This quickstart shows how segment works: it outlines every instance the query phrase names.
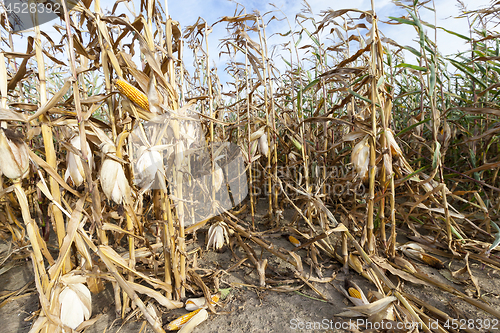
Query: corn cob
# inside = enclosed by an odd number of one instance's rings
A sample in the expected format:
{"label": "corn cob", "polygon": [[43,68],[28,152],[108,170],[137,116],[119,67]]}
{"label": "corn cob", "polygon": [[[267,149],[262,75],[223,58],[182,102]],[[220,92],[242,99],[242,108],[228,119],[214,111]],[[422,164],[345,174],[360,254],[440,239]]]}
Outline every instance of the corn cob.
{"label": "corn cob", "polygon": [[362,300],[362,297],[360,292],[356,289],[352,287],[351,286],[348,290],[349,295],[352,297]]}
{"label": "corn cob", "polygon": [[294,236],[290,235],[288,238],[291,243],[296,247],[300,246],[301,245],[300,241],[296,238]]}
{"label": "corn cob", "polygon": [[201,308],[184,315],[183,315],[172,321],[166,326],[167,330],[179,330],[186,323],[195,315],[201,310]]}
{"label": "corn cob", "polygon": [[114,81],[118,89],[121,93],[135,104],[140,107],[148,111],[149,111],[149,104],[147,96],[142,92],[124,80],[120,79]]}

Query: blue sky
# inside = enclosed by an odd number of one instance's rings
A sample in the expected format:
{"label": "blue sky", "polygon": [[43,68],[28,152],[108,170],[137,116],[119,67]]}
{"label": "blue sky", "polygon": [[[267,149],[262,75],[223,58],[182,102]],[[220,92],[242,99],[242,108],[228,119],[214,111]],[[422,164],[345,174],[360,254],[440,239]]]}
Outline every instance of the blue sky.
{"label": "blue sky", "polygon": [[[196,22],[199,17],[203,17],[210,26],[224,16],[233,16],[236,8],[236,2],[224,0],[193,0],[171,1],[167,0],[169,13],[172,18],[180,22],[182,29]],[[469,26],[466,19],[454,19],[460,13],[456,0],[435,0],[437,17],[437,25],[462,34],[468,34]],[[316,16],[316,22],[321,20],[320,14],[322,10],[333,9],[356,8],[368,11],[371,7],[371,0],[308,0],[309,4]],[[227,34],[224,23],[214,26],[213,31],[209,36],[211,63],[217,66],[219,75],[224,82],[225,76],[223,72],[227,58],[219,58],[219,51],[218,47],[221,38],[224,38]],[[380,28],[383,34],[403,45],[417,45],[413,40],[417,37],[413,28],[409,26],[380,24]],[[439,30],[437,40],[440,51],[445,55],[467,50],[468,47],[463,40]],[[279,17],[287,16],[292,27],[296,27],[295,16],[304,6],[302,1],[282,0],[273,0],[273,4],[284,13],[277,12],[267,16],[270,18],[273,14]],[[389,16],[400,16],[406,13],[393,4],[391,0],[374,0],[375,8],[380,20],[384,21]],[[288,22],[273,20],[266,28],[268,39],[268,46],[276,45],[284,41],[274,33],[279,32],[283,33],[289,30]],[[249,13],[257,9],[262,14],[276,9],[265,0],[240,1]],[[463,0],[467,7],[472,10],[489,4],[490,0]],[[421,11],[422,18],[430,23],[434,24],[434,14],[429,11]],[[101,0],[101,5],[104,10],[107,6],[110,10],[115,1],[111,0]],[[280,53],[279,49],[273,56],[278,68],[284,63],[279,59]],[[53,21],[42,26],[43,31],[53,31]],[[186,49],[185,63],[188,70],[193,67],[190,64],[191,60]],[[25,51],[25,43],[21,40],[15,51]],[[118,11],[128,12],[122,2]],[[133,0],[138,11],[138,0]],[[408,62],[415,62],[415,59],[407,59]],[[327,38],[327,30],[322,37]],[[163,6],[165,1],[160,0]]]}
{"label": "blue sky", "polygon": [[[169,13],[173,19],[179,21],[183,27],[195,23],[198,17],[202,17],[210,24],[216,22],[220,17],[233,15],[236,7],[236,2],[221,0],[211,0],[205,1],[193,0],[169,1]],[[469,25],[466,19],[455,19],[460,13],[457,0],[435,0],[437,25],[462,34],[469,35]],[[321,20],[320,14],[322,10],[333,9],[356,8],[368,11],[371,7],[371,0],[309,0],[308,2],[314,13],[317,21]],[[403,45],[417,45],[413,40],[418,36],[412,27],[399,25],[388,25],[380,23],[379,27],[384,35]],[[445,55],[467,50],[469,46],[461,39],[438,30],[437,40],[440,51]],[[225,25],[221,24],[214,27],[213,31],[209,36],[209,40],[211,60],[218,66],[220,76],[225,62],[225,58],[219,59],[217,48],[220,39],[226,36]],[[286,15],[292,26],[296,26],[295,17],[304,6],[302,1],[284,0],[275,0],[271,2]],[[374,0],[375,8],[380,20],[385,21],[390,16],[400,16],[406,14],[402,9],[393,4],[391,0]],[[289,30],[287,21],[272,21],[266,29],[269,40],[268,45],[278,44],[284,40],[273,34],[277,32],[285,32]],[[249,13],[256,9],[262,14],[276,9],[265,0],[240,1]],[[463,0],[469,10],[476,9],[489,4],[490,0]],[[421,13],[425,21],[434,24],[435,19],[433,12],[423,10]],[[417,59],[407,59],[407,61],[415,63]],[[281,63],[277,58],[275,53],[275,63]],[[282,16],[282,13],[275,13],[276,16]]]}

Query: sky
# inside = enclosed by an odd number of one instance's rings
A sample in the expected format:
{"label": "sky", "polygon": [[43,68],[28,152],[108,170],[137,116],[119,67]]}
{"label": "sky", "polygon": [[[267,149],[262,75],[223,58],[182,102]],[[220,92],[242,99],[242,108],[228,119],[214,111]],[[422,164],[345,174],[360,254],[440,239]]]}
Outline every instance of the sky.
{"label": "sky", "polygon": [[[236,6],[236,2],[224,0],[183,0],[181,1],[169,1],[168,10],[171,17],[180,22],[183,27],[195,23],[198,17],[202,17],[210,24],[215,22],[223,16],[230,16],[234,14]],[[436,25],[465,35],[469,35],[469,24],[466,19],[455,19],[461,14],[457,0],[435,0],[436,12],[436,18],[432,11],[421,10],[422,19],[432,24],[436,21]],[[292,27],[296,27],[295,16],[305,7],[303,1],[295,0],[244,0],[239,3],[244,5],[248,13],[257,10],[262,14],[279,9],[284,13],[275,12],[268,17],[286,15]],[[316,17],[316,21],[321,21],[321,11],[331,9],[335,10],[347,8],[355,8],[363,10],[371,10],[371,0],[307,0]],[[412,45],[417,48],[417,43],[413,39],[418,38],[414,28],[407,25],[390,25],[380,22],[379,26],[381,33],[402,45]],[[467,50],[469,47],[464,40],[438,29],[437,39],[439,51],[445,55]],[[219,40],[227,35],[224,24],[215,25],[213,31],[209,36],[210,54],[219,71],[219,75],[224,79],[220,69],[225,68],[224,64],[227,58],[219,59],[217,47]],[[389,16],[401,16],[407,14],[404,10],[397,6],[390,0],[374,0],[375,9],[380,21],[388,21]],[[288,24],[285,20],[281,21],[274,20],[266,27],[268,39],[268,45],[277,45],[284,40],[275,34],[279,32],[283,33],[289,30]],[[489,4],[491,0],[462,0],[468,10],[478,9]],[[278,67],[287,65],[277,59],[279,52],[274,54],[275,63]],[[407,62],[416,63],[417,59],[407,52]],[[275,6],[270,5],[271,1]]]}
{"label": "sky", "polygon": [[[236,1],[220,0],[183,0],[167,1],[169,14],[172,18],[180,23],[182,29],[195,23],[199,17],[203,17],[210,26],[224,16],[233,16],[237,5]],[[381,22],[388,20],[389,16],[401,16],[406,14],[404,10],[394,5],[391,0],[374,0],[374,6],[380,21],[379,28],[382,33],[402,45],[418,46],[414,40],[417,36],[414,29],[407,25],[388,25]],[[297,26],[295,17],[304,7],[304,2],[296,0],[273,0],[274,7],[266,0],[243,0],[239,3],[245,6],[247,13],[257,10],[262,14],[275,10],[268,17],[274,16],[281,17],[286,16],[293,28]],[[465,18],[456,19],[460,12],[457,0],[435,0],[436,12],[436,25],[468,36],[469,30],[469,24]],[[329,9],[357,8],[363,10],[371,10],[371,0],[309,0],[308,2],[314,13],[316,21],[321,21],[321,11]],[[228,77],[223,72],[227,58],[223,56],[219,57],[219,44],[221,39],[227,36],[224,22],[214,26],[209,38],[211,64],[216,66],[223,82]],[[469,46],[465,44],[464,40],[438,29],[437,41],[440,52],[445,55],[467,50]],[[286,20],[279,21],[273,20],[266,28],[268,39],[268,46],[278,45],[285,40],[279,36],[277,32],[284,33],[290,29]],[[491,0],[463,0],[468,10],[480,8],[489,4]],[[422,19],[432,24],[435,22],[434,13],[430,11],[421,10]],[[278,66],[287,66],[279,59],[281,51],[278,47],[272,57]],[[101,0],[102,9],[111,8],[115,1],[109,0]],[[47,32],[54,31],[51,26],[55,21],[42,25],[42,30]],[[187,69],[191,69],[191,58],[186,49],[185,64]],[[20,47],[16,51],[24,51],[26,42],[20,42]],[[407,62],[416,63],[416,59],[411,55]],[[125,6],[120,3],[120,10],[126,11]],[[134,0],[137,9],[138,0]],[[323,35],[327,38],[328,31]],[[163,6],[165,0],[160,0]]]}

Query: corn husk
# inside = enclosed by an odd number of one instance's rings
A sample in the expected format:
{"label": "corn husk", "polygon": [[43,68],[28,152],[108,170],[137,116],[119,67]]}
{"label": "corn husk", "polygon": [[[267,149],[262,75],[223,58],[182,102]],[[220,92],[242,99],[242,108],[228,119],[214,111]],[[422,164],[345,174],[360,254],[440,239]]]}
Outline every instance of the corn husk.
{"label": "corn husk", "polygon": [[63,324],[75,330],[84,320],[88,320],[91,315],[91,294],[89,289],[82,283],[77,283],[75,284],[70,284],[63,289],[59,295],[60,311],[60,318]]}
{"label": "corn husk", "polygon": [[[65,182],[70,178],[76,186],[80,186],[85,180],[85,175],[81,159],[72,152],[68,152],[67,157],[67,168],[65,174]],[[72,146],[79,150],[81,149],[80,135],[76,135],[70,142]],[[92,152],[87,141],[86,144],[86,149],[87,147],[89,165],[92,171],[93,157]]]}
{"label": "corn husk", "polygon": [[437,258],[426,253],[424,249],[420,245],[416,243],[408,243],[403,245],[398,248],[400,250],[408,257],[425,263],[433,267],[438,268],[442,268],[444,265],[441,260]]}
{"label": "corn husk", "polygon": [[351,158],[351,162],[354,166],[357,174],[364,182],[368,179],[368,172],[370,153],[370,147],[368,141],[369,136],[365,136],[365,138],[355,145],[352,151]]}
{"label": "corn husk", "polygon": [[200,312],[203,311],[207,311],[203,309],[199,309],[186,314],[181,316],[170,322],[166,327],[166,329],[171,331],[180,329],[189,321]]}
{"label": "corn husk", "polygon": [[389,129],[388,128],[385,132],[387,142],[391,150],[392,156],[395,157],[399,157],[403,156],[403,155],[402,151],[395,139],[394,136],[393,132]]}
{"label": "corn husk", "polygon": [[[185,305],[185,309],[188,311],[193,311],[202,308],[204,309],[208,307],[208,305],[205,297],[200,297],[196,298],[190,298],[186,300]],[[214,306],[218,301],[219,299],[219,295],[215,294],[215,295],[211,296],[211,302]]]}
{"label": "corn husk", "polygon": [[208,240],[206,248],[207,250],[211,247],[216,251],[221,249],[224,245],[224,241],[228,242],[229,244],[229,239],[228,235],[227,226],[224,222],[220,222],[213,225],[209,228],[208,235]]}
{"label": "corn husk", "polygon": [[265,132],[259,139],[259,149],[262,155],[267,156],[268,154],[269,149],[268,144],[267,135]]}
{"label": "corn husk", "polygon": [[144,189],[150,188],[154,181],[158,172],[164,175],[163,158],[162,154],[158,151],[153,149],[148,149],[143,146],[139,148],[138,155],[140,156],[135,164],[136,177],[135,178],[135,183]]}
{"label": "corn husk", "polygon": [[113,159],[107,158],[103,163],[100,175],[101,186],[105,195],[108,199],[113,201],[118,204],[122,204],[125,198],[130,196],[130,187],[121,164]]}
{"label": "corn husk", "polygon": [[192,317],[185,325],[183,325],[179,332],[180,333],[188,333],[192,332],[194,328],[207,319],[208,319],[208,313],[205,309],[201,309],[197,314]]}
{"label": "corn husk", "polygon": [[335,316],[358,317],[369,317],[384,311],[384,315],[388,316],[392,316],[392,307],[389,311],[385,312],[385,309],[392,305],[393,302],[397,300],[397,298],[393,296],[388,296],[371,303],[360,305],[353,307],[346,308],[347,311],[338,314]]}
{"label": "corn husk", "polygon": [[215,170],[213,174],[215,191],[219,191],[221,188],[224,180],[224,176],[223,171],[220,167],[216,166]]}
{"label": "corn husk", "polygon": [[13,138],[10,131],[5,129],[0,129],[0,169],[5,176],[11,179],[23,178],[28,175],[29,167],[29,156],[27,148],[25,144],[22,140]]}

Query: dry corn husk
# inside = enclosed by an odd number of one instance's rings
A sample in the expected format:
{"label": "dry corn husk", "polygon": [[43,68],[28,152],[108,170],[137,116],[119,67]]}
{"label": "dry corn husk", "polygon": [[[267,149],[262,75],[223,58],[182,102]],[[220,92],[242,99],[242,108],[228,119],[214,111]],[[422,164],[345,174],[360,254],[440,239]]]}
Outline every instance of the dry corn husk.
{"label": "dry corn husk", "polygon": [[224,177],[223,170],[218,166],[217,165],[213,174],[215,191],[219,191],[221,189],[224,179]]}
{"label": "dry corn husk", "polygon": [[430,255],[426,253],[422,247],[416,243],[407,243],[397,248],[400,250],[407,256],[411,258],[427,264],[433,267],[438,268],[442,268],[444,265],[441,260]]}
{"label": "dry corn husk", "polygon": [[14,138],[15,134],[11,131],[6,129],[0,129],[0,169],[5,176],[11,179],[23,178],[28,175],[29,167],[29,155],[25,143],[20,139]]}
{"label": "dry corn husk", "polygon": [[161,316],[158,315],[159,313],[158,309],[156,307],[152,302],[148,303],[146,308],[155,321],[160,323],[160,324],[162,323],[162,319]]}
{"label": "dry corn husk", "polygon": [[149,149],[145,146],[141,146],[138,152],[139,158],[135,164],[136,176],[135,180],[136,184],[140,186],[144,189],[148,189],[153,183],[158,172],[164,175],[163,158],[162,154],[158,151],[153,149]]}
{"label": "dry corn husk", "polygon": [[208,235],[208,240],[206,248],[207,250],[211,247],[216,251],[221,249],[224,245],[224,239],[229,245],[229,239],[228,235],[227,224],[223,222],[219,222],[214,224],[209,228]]}
{"label": "dry corn husk", "polygon": [[61,292],[59,295],[60,313],[60,318],[62,323],[70,328],[75,329],[85,320],[89,319],[91,315],[91,294],[89,289],[82,283],[68,284]]}
{"label": "dry corn husk", "polygon": [[370,153],[370,147],[368,141],[369,136],[366,136],[357,144],[356,144],[352,150],[351,158],[351,162],[354,166],[358,176],[365,182],[368,178],[368,172]]}
{"label": "dry corn husk", "polygon": [[189,121],[184,124],[183,138],[186,140],[187,146],[189,148],[190,148],[192,144],[196,142],[198,139],[198,135],[197,130],[198,126],[192,121]]}
{"label": "dry corn husk", "polygon": [[[120,163],[111,158],[106,158],[103,163],[100,174],[100,180],[103,191],[108,199],[113,201],[118,204],[122,204],[123,200],[130,197],[130,187],[122,166]],[[106,145],[102,148],[104,153],[113,152],[114,147],[110,147],[110,145]]]}
{"label": "dry corn husk", "polygon": [[269,149],[268,144],[267,135],[265,132],[259,139],[259,149],[262,155],[267,156],[268,154]]}
{"label": "dry corn husk", "polygon": [[183,325],[179,332],[180,333],[188,333],[192,332],[192,330],[202,322],[208,319],[208,313],[205,309],[201,309],[198,313],[193,316],[185,325]]}
{"label": "dry corn husk", "polygon": [[[204,309],[208,307],[208,305],[205,297],[200,297],[196,298],[190,298],[186,300],[185,305],[185,309],[188,311],[193,311],[202,308]],[[211,302],[214,306],[218,301],[219,299],[219,295],[215,294],[215,295],[211,296]]]}
{"label": "dry corn husk", "polygon": [[250,142],[251,142],[258,139],[264,135],[265,135],[265,126],[262,126],[260,129],[254,132],[250,135]]}
{"label": "dry corn husk", "polygon": [[392,132],[392,130],[388,129],[385,132],[387,142],[391,150],[392,156],[395,157],[399,157],[403,156],[402,150],[401,149],[396,141]]}
{"label": "dry corn husk", "polygon": [[348,310],[335,315],[337,316],[346,317],[371,317],[377,314],[383,313],[384,317],[392,317],[393,309],[391,303],[398,299],[393,296],[388,296],[371,303],[365,304],[352,307],[345,309]]}
{"label": "dry corn husk", "polygon": [[[68,152],[67,157],[67,168],[65,174],[65,180],[66,182],[70,177],[76,186],[80,186],[85,180],[85,175],[81,159],[72,152]],[[81,142],[80,137],[81,136],[77,135],[70,141],[71,145],[77,149],[77,150],[81,150]],[[86,149],[87,147],[89,165],[92,171],[93,157],[92,152],[87,141],[86,144]]]}
{"label": "dry corn husk", "polygon": [[370,304],[362,290],[358,285],[353,282],[346,280],[345,283],[345,288],[341,286],[339,286],[341,290],[344,294],[354,305],[358,306]]}

